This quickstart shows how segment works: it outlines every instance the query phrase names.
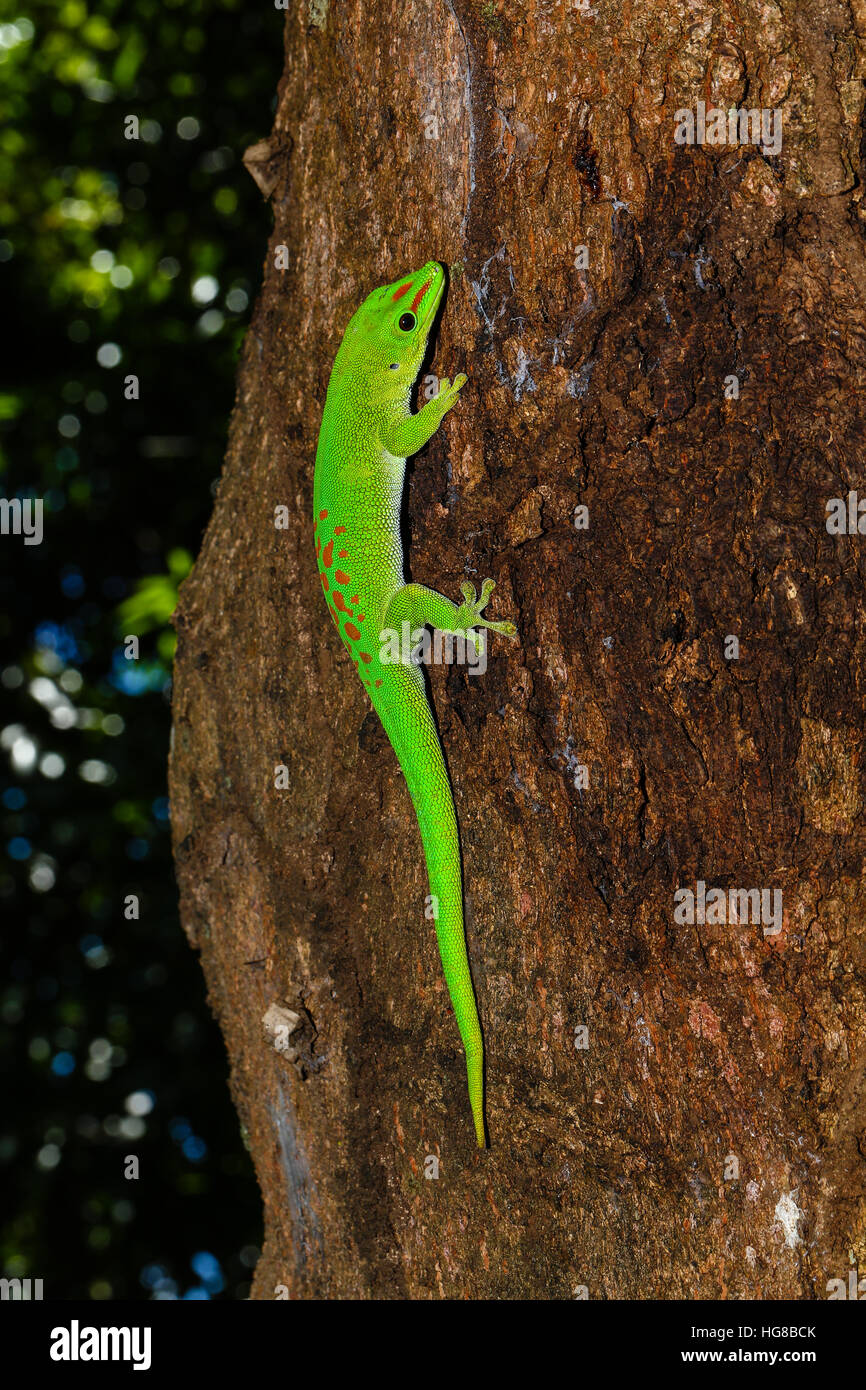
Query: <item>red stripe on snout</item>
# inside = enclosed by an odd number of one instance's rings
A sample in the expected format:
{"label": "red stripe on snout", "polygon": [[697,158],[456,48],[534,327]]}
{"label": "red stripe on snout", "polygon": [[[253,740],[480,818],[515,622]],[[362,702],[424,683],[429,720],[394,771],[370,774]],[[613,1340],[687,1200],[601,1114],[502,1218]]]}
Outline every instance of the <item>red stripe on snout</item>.
{"label": "red stripe on snout", "polygon": [[420,303],[431,283],[431,279],[428,279],[417,292],[412,302],[411,307],[412,311],[416,311]]}
{"label": "red stripe on snout", "polygon": [[408,282],[397,289],[392,297],[392,301],[396,301],[412,288],[412,282]]}

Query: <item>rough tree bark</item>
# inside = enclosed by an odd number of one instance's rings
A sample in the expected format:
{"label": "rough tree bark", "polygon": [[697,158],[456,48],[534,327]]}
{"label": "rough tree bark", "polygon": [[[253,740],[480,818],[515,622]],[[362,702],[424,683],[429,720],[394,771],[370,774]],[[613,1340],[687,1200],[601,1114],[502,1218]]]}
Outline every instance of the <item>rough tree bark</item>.
{"label": "rough tree bark", "polygon": [[[827,1281],[866,1265],[866,1001],[863,536],[827,532],[826,503],[862,485],[866,259],[861,154],[864,0],[747,0],[735,13],[673,0],[604,5],[309,0],[291,8],[275,130],[247,158],[275,213],[263,290],[244,349],[226,464],[200,558],[179,602],[171,799],[184,928],[199,951],[231,1060],[232,1086],[265,1197],[266,1237],[254,1297],[451,1297],[826,1298]],[[345,323],[364,294],[434,255],[453,268],[433,370],[470,374],[459,406],[411,469],[407,498],[410,575],[456,597],[463,578],[495,577],[494,614],[517,622],[520,642],[492,641],[486,676],[438,666],[431,682],[462,829],[471,958],[487,1045],[489,1153],[475,1150],[459,1042],[424,904],[427,884],[406,784],[324,610],[311,541],[312,464],[328,373]],[[710,107],[781,109],[783,145],[676,143],[676,112]],[[781,890],[783,923],[678,921],[674,893],[697,886]],[[288,767],[289,789],[275,788],[275,765]]]}

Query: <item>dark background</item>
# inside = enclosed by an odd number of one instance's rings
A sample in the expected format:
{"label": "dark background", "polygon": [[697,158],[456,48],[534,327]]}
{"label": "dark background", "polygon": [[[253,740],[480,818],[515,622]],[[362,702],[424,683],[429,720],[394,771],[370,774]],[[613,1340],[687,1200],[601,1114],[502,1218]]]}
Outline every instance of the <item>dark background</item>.
{"label": "dark background", "polygon": [[[228,1093],[226,1051],[206,1005],[200,968],[180,929],[170,851],[166,772],[174,635],[168,623],[178,586],[196,554],[221,465],[238,351],[258,287],[271,216],[240,161],[245,147],[269,132],[282,59],[283,11],[233,0],[68,0],[11,6],[2,0],[0,26],[0,267],[7,364],[0,389],[1,496],[44,498],[43,544],[25,547],[22,536],[1,536],[0,758],[3,1106],[0,1116],[1,1274],[44,1279],[44,1298],[245,1298],[261,1240],[260,1196]],[[139,660],[125,658],[123,638],[140,636]],[[129,115],[139,117],[139,140],[124,138]],[[124,398],[128,375],[138,377],[139,400]],[[124,915],[130,894],[139,898],[139,918]],[[125,1177],[129,1155],[138,1158],[138,1178]]]}

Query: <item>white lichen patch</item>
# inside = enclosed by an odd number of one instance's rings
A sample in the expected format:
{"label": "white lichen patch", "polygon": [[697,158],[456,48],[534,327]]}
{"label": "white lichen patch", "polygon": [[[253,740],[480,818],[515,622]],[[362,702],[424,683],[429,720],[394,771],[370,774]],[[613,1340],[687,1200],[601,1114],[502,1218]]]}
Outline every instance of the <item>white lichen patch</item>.
{"label": "white lichen patch", "polygon": [[799,1219],[804,1216],[804,1212],[799,1208],[795,1199],[795,1192],[782,1194],[775,1208],[775,1216],[784,1233],[785,1243],[789,1248],[794,1249],[801,1240],[797,1227]]}

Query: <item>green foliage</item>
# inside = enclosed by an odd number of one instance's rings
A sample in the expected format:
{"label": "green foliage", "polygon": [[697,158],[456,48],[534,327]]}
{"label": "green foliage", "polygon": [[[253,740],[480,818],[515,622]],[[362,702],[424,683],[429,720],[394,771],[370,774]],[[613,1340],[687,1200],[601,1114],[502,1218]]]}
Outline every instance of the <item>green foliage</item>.
{"label": "green foliage", "polygon": [[167,553],[168,573],[151,575],[139,580],[132,595],[119,605],[117,612],[119,635],[131,633],[138,635],[158,630],[157,653],[167,663],[171,663],[176,645],[175,634],[166,628],[177,604],[179,586],[192,567],[192,555],[180,546]]}
{"label": "green foliage", "polygon": [[505,27],[494,0],[483,0],[480,9],[481,19],[487,32],[495,39],[503,39],[505,32]]}
{"label": "green foliage", "polygon": [[[282,58],[282,13],[236,0],[0,0],[0,278],[7,342],[13,346],[0,389],[0,491],[44,502],[44,539],[37,547],[4,535],[0,588],[0,700],[0,913],[16,927],[0,939],[0,1063],[6,1075],[0,1131],[0,1172],[9,1218],[0,1228],[0,1275],[43,1277],[46,1298],[243,1297],[254,1261],[259,1218],[258,1193],[228,1097],[222,1041],[206,1009],[200,970],[180,931],[171,865],[165,774],[173,635],[169,620],[206,523],[234,392],[234,371],[270,229],[267,208],[241,164],[243,149],[269,131]],[[141,1155],[141,1179],[124,1178],[124,1155]],[[140,637],[140,659],[128,659],[122,638]]]}

